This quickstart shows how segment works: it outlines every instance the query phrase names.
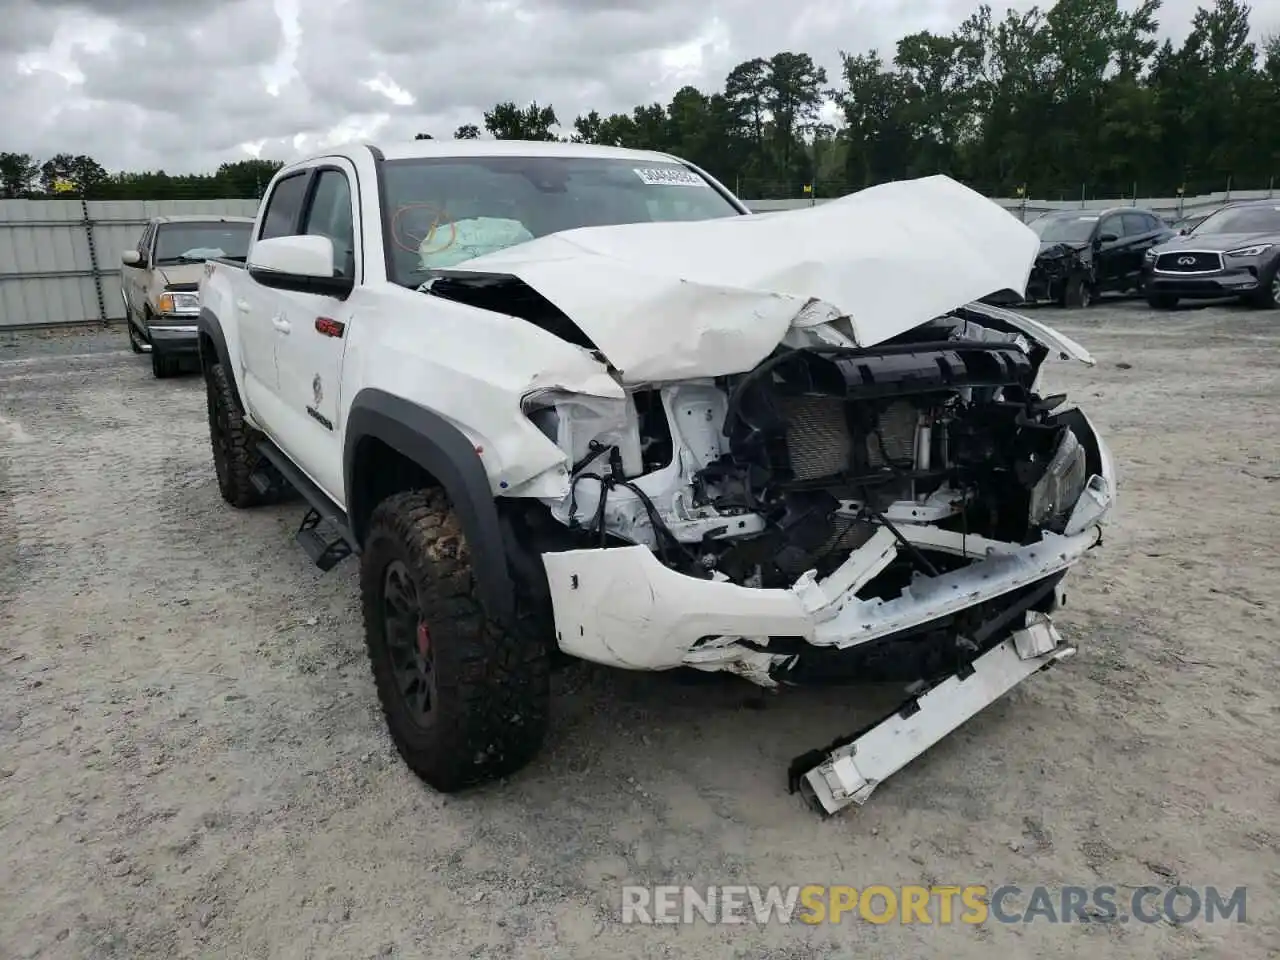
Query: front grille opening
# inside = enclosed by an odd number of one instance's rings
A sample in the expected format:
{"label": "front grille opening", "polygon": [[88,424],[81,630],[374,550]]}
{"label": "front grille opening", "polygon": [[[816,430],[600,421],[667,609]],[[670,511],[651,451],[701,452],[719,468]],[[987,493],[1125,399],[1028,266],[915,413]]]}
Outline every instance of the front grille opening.
{"label": "front grille opening", "polygon": [[1166,272],[1203,272],[1223,269],[1221,256],[1216,253],[1184,251],[1161,254],[1157,261],[1157,268]]}

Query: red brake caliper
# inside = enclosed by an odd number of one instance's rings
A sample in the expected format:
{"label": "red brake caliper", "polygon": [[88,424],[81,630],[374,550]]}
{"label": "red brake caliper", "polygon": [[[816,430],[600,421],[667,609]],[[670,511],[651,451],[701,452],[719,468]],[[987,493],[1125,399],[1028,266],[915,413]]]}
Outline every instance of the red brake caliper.
{"label": "red brake caliper", "polygon": [[420,655],[425,658],[429,656],[430,646],[430,634],[428,626],[425,621],[420,621],[417,628],[417,644]]}

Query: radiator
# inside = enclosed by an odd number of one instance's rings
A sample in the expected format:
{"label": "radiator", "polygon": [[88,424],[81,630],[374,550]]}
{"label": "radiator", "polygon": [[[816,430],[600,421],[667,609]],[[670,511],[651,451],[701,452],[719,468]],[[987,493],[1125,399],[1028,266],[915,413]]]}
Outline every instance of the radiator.
{"label": "radiator", "polygon": [[[801,481],[818,479],[840,474],[850,468],[854,441],[848,428],[845,411],[847,401],[838,398],[802,396],[784,398],[780,405],[788,423],[786,436],[789,461],[795,479]],[[905,399],[891,402],[880,414],[878,436],[871,434],[865,440],[868,461],[873,468],[885,467],[887,460],[910,467],[914,460],[916,431],[918,415],[914,406]]]}

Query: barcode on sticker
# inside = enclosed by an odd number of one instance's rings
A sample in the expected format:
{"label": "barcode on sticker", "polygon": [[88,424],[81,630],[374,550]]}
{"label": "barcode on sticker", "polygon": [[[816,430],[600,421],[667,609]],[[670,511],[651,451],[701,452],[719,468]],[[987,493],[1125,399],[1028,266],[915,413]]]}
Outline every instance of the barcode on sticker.
{"label": "barcode on sticker", "polygon": [[646,185],[698,186],[707,187],[707,183],[691,171],[681,168],[636,168],[635,172]]}

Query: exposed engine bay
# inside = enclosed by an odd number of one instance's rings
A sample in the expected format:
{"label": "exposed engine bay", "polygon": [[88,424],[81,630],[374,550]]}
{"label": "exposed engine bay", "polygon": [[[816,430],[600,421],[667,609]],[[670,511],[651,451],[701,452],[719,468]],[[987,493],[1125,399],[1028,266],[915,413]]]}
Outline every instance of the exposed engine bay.
{"label": "exposed engine bay", "polygon": [[1043,531],[1061,532],[1091,473],[1098,471],[1073,428],[1071,413],[1055,414],[1066,396],[1040,397],[1033,389],[1045,349],[991,319],[961,309],[871,349],[835,345],[783,346],[747,374],[633,388],[623,402],[547,391],[527,398],[526,414],[569,455],[572,464],[568,497],[544,501],[556,519],[580,535],[584,546],[638,544],[652,549],[665,565],[684,574],[758,588],[787,588],[808,571],[825,578],[880,530],[888,530],[904,548],[894,562],[867,585],[864,595],[893,596],[918,575],[932,576],[969,561],[914,546],[901,532],[904,525],[919,525],[1016,544],[1034,543]]}

